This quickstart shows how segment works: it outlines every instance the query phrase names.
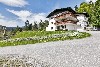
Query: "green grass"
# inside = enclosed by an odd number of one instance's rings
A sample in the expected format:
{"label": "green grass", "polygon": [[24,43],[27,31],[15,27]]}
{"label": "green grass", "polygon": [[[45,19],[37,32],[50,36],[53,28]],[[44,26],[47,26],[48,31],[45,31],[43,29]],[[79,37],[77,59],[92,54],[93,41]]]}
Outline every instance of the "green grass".
{"label": "green grass", "polygon": [[65,33],[67,31],[25,31],[21,32],[17,32],[15,36],[11,38],[23,38],[36,36],[44,36],[48,35],[57,34]]}
{"label": "green grass", "polygon": [[[91,36],[91,34],[83,32],[80,32],[78,35],[74,36],[58,37],[56,38],[50,38],[35,40],[25,40],[17,41],[9,42],[11,41],[4,42],[0,42],[0,47],[10,46],[23,45],[32,44],[45,42],[56,41],[70,40],[75,39],[79,39]],[[44,31],[30,31],[28,32],[18,32],[16,36],[12,37],[15,39],[16,38],[23,38],[27,37],[40,36],[46,36],[54,34],[59,34],[66,33],[66,31],[53,31],[55,32],[51,31],[53,32],[48,31],[50,32]],[[74,32],[71,31],[67,31],[68,34],[69,32],[72,33]]]}

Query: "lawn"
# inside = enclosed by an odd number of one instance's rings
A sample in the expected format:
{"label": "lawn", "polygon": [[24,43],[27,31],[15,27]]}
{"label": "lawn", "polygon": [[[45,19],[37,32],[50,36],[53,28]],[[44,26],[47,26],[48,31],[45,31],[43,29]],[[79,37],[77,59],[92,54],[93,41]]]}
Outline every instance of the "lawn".
{"label": "lawn", "polygon": [[59,40],[63,41],[61,40],[67,40],[78,39],[87,37],[92,36],[88,33],[83,32],[69,31],[25,31],[23,32],[17,32],[17,34],[10,39],[6,40],[0,41],[0,47],[9,46],[23,45],[32,44],[45,42],[56,41],[61,41]]}
{"label": "lawn", "polygon": [[55,34],[59,34],[67,32],[68,31],[25,31],[21,32],[17,32],[15,36],[11,37],[14,38],[23,38],[36,36],[43,36]]}

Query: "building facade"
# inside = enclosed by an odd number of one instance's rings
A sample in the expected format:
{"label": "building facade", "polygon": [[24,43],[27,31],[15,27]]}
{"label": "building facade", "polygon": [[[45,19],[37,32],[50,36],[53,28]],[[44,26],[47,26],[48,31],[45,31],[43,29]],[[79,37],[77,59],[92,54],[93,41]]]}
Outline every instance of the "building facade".
{"label": "building facade", "polygon": [[[63,30],[77,30],[80,26],[78,28],[78,26],[81,22],[79,21],[84,21],[79,18],[81,15],[76,13],[71,7],[67,7],[69,8],[65,8],[57,9],[50,13],[47,17],[48,19],[49,17],[49,24],[47,28],[46,26],[46,31],[50,31]],[[80,25],[83,26],[85,25]],[[84,15],[84,17],[85,17],[85,16]]]}
{"label": "building facade", "polygon": [[86,13],[77,13],[76,15],[78,20],[79,20],[77,23],[78,27],[77,30],[83,30],[83,31],[87,29],[85,28],[89,25],[88,18],[90,16]]}

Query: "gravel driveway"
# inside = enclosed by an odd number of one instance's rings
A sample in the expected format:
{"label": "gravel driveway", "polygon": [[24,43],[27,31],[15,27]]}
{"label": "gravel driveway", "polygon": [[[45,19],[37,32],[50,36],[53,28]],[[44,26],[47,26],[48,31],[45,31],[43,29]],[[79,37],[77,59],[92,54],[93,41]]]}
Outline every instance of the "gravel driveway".
{"label": "gravel driveway", "polygon": [[[0,50],[0,55],[12,54],[23,55],[32,57],[37,59],[43,62],[45,62],[49,64],[50,66],[48,67],[100,67],[100,31],[90,31],[92,32],[88,32],[92,34],[92,36],[90,37],[85,38],[81,39],[68,40],[62,41],[51,42],[45,43],[39,43],[31,45],[13,46],[14,47],[1,47]],[[39,67],[38,65],[37,67]],[[42,65],[41,67],[43,67]]]}

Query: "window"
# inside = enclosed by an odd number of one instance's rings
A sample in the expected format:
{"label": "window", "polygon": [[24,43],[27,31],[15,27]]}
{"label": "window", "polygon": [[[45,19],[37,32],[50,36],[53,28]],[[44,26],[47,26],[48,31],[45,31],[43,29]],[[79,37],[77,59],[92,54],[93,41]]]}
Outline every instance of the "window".
{"label": "window", "polygon": [[53,27],[50,28],[53,29]]}
{"label": "window", "polygon": [[53,24],[53,22],[50,23]]}
{"label": "window", "polygon": [[50,18],[53,19],[53,17]]}
{"label": "window", "polygon": [[61,24],[62,30],[64,28],[63,24],[62,26]]}
{"label": "window", "polygon": [[65,27],[66,29],[66,24]]}
{"label": "window", "polygon": [[57,26],[57,30],[60,30],[60,26]]}

